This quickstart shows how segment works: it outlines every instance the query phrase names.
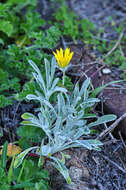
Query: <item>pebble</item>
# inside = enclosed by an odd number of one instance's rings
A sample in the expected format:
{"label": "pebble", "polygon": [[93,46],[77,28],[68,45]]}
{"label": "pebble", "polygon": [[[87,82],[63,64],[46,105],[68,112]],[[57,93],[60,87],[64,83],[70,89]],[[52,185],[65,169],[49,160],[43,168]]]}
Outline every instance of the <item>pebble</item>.
{"label": "pebble", "polygon": [[71,166],[69,170],[69,174],[71,178],[71,180],[80,180],[82,178],[83,174],[83,170],[79,168],[72,166]]}
{"label": "pebble", "polygon": [[102,73],[105,74],[110,74],[111,72],[112,71],[108,68],[104,68],[103,70],[102,68]]}

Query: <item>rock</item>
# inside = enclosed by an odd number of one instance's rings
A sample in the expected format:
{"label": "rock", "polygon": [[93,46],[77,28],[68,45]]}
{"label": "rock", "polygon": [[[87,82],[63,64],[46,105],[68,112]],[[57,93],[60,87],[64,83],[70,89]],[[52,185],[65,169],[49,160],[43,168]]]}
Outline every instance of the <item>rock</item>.
{"label": "rock", "polygon": [[80,168],[76,168],[78,167],[71,166],[69,170],[69,174],[71,178],[72,181],[76,181],[81,179],[83,175],[83,170]]}

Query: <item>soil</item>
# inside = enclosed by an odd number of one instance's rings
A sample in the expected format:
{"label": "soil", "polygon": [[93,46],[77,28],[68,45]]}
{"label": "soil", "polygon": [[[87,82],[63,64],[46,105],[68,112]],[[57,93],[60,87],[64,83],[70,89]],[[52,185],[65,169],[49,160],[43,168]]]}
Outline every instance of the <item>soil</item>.
{"label": "soil", "polygon": [[21,116],[23,113],[28,112],[34,112],[35,104],[34,102],[26,103],[25,101],[21,102],[18,102],[16,100],[12,106],[8,106],[2,109],[0,109],[0,125],[1,129],[2,137],[0,137],[0,145],[3,145],[6,140],[9,142],[13,142],[20,139],[18,137],[16,132],[18,127],[19,127],[21,120],[22,122]]}
{"label": "soil", "polygon": [[116,26],[119,26],[123,21],[123,24],[126,20],[126,1],[124,0],[117,1],[115,0],[109,1],[111,0],[93,0],[93,3],[92,0],[69,0],[68,3],[70,8],[79,16],[83,19],[87,18],[94,23],[97,28],[103,28],[104,30],[103,39],[107,40],[110,39],[116,39],[117,37],[117,33],[112,30],[113,28],[112,23],[115,23]]}
{"label": "soil", "polygon": [[70,185],[66,184],[63,179],[59,174],[55,174],[55,178],[54,179],[54,174],[53,172],[52,185],[52,190],[118,190],[125,190],[126,188],[126,170],[124,169],[123,169],[126,162],[125,154],[126,152],[123,146],[121,141],[117,141],[117,142],[113,144],[109,141],[102,147],[102,151],[101,152],[93,151],[87,151],[83,149],[75,149],[68,153],[71,155],[71,160],[67,162],[67,167],[69,168],[69,172],[73,183]]}
{"label": "soil", "polygon": [[[121,124],[119,124],[117,132],[115,131],[114,137],[108,134],[102,141],[104,145],[100,152],[96,151],[90,151],[83,149],[72,149],[65,151],[71,155],[71,159],[67,160],[66,164],[69,170],[70,175],[73,182],[71,186],[66,183],[61,175],[51,167],[50,162],[46,163],[46,168],[49,170],[51,179],[51,190],[126,190],[126,147],[125,143],[126,129],[126,120],[124,119]],[[71,45],[71,50],[75,52],[73,57],[71,66],[67,72],[67,74],[71,77],[74,84],[78,81],[82,83],[86,76],[90,76],[92,80],[94,87],[97,87],[108,82],[115,80],[122,79],[121,75],[122,71],[115,67],[110,67],[110,74],[104,74],[103,69],[108,68],[102,64],[94,63],[97,56],[90,50],[85,48],[83,43],[80,45]],[[111,16],[118,22],[126,20],[125,13],[126,15],[126,2],[122,0],[118,2],[115,0],[111,1],[107,0],[106,1],[96,0],[92,3],[92,0],[69,0],[68,4],[70,8],[83,18],[88,18],[95,23],[98,27],[102,27],[106,25],[106,32],[103,37],[107,39],[112,36],[112,38],[117,38],[116,34],[112,30],[110,24],[109,26],[110,21],[107,16]],[[18,140],[20,137],[17,136],[16,131],[21,121],[21,115],[25,112],[34,112],[35,104],[32,102],[28,103],[24,102],[13,102],[15,103],[11,106],[6,107],[0,110],[0,125],[2,128],[3,137],[0,138],[0,146],[7,140],[11,142]],[[101,101],[100,109],[99,110],[100,114],[113,113],[119,117],[126,112],[126,95],[125,91],[126,85],[125,83],[119,83],[119,84],[111,86],[111,90],[109,87],[100,93],[99,97]],[[47,14],[49,17],[51,13],[49,6],[50,1],[39,0],[39,12],[43,13],[47,18]],[[100,126],[100,130],[105,130],[104,126]],[[121,132],[121,136],[118,135],[119,131]],[[121,138],[124,134],[124,140]]]}

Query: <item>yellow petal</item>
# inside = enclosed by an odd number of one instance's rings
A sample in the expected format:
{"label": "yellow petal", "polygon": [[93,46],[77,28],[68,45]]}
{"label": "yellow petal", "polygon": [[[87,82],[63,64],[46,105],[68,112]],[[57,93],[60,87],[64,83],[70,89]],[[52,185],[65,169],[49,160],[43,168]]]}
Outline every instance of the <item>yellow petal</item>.
{"label": "yellow petal", "polygon": [[53,51],[54,56],[58,55]]}
{"label": "yellow petal", "polygon": [[65,56],[66,57],[69,55],[70,51],[70,49],[68,48],[66,48],[65,53],[64,57]]}
{"label": "yellow petal", "polygon": [[57,61],[58,59],[58,57],[56,53],[54,51],[53,53],[55,57]]}
{"label": "yellow petal", "polygon": [[71,60],[74,53],[72,51],[69,56],[69,63],[70,61]]}
{"label": "yellow petal", "polygon": [[60,48],[60,57],[63,58],[63,50],[64,49]]}
{"label": "yellow petal", "polygon": [[55,50],[57,51],[57,56],[60,57],[60,51],[59,50]]}

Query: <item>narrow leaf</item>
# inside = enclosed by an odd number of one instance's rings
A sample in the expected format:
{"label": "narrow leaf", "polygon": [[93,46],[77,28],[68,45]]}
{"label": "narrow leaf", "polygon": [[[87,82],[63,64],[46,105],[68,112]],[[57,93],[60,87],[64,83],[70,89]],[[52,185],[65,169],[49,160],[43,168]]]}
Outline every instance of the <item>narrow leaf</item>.
{"label": "narrow leaf", "polygon": [[87,125],[89,128],[95,126],[109,122],[114,120],[118,117],[115,115],[111,114],[109,115],[105,115],[101,117],[98,118],[97,121],[91,123]]}
{"label": "narrow leaf", "polygon": [[7,156],[7,154],[8,142],[6,141],[3,147],[2,152],[1,159],[1,163],[3,168],[6,168]]}
{"label": "narrow leaf", "polygon": [[52,163],[55,168],[56,166],[56,168],[63,176],[66,180],[68,184],[72,184],[72,182],[67,169],[63,162],[59,159],[55,157],[49,157],[52,159],[57,163],[55,164],[56,163]]}
{"label": "narrow leaf", "polygon": [[14,159],[12,159],[10,167],[8,173],[8,177],[7,175],[8,179],[8,183],[10,184],[12,180],[13,174],[13,166],[15,157],[12,158]]}
{"label": "narrow leaf", "polygon": [[90,96],[90,98],[95,98],[102,90],[108,86],[113,84],[122,82],[124,80],[119,80],[117,81],[113,81],[106,84],[102,86],[98,87],[94,90],[93,91]]}
{"label": "narrow leaf", "polygon": [[19,154],[16,158],[14,164],[14,168],[15,168],[19,167],[22,163],[24,158],[28,153],[30,151],[34,149],[38,149],[39,148],[37,145],[36,147],[32,147],[27,149]]}

